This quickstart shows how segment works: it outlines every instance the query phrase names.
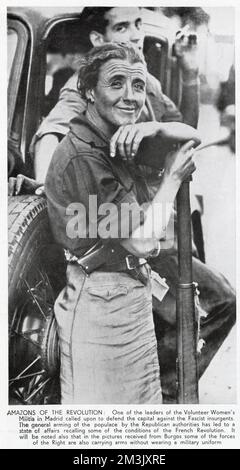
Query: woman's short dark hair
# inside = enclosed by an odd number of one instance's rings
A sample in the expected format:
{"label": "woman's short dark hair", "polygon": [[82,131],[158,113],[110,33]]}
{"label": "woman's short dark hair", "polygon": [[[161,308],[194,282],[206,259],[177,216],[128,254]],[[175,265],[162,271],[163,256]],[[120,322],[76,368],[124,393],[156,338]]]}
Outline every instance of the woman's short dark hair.
{"label": "woman's short dark hair", "polygon": [[141,52],[130,44],[112,43],[108,43],[106,44],[92,48],[85,56],[81,61],[80,66],[78,77],[78,82],[77,87],[82,97],[86,99],[86,91],[95,88],[98,82],[99,72],[102,65],[112,59],[128,60],[130,64],[138,63],[140,62],[146,66],[145,60]]}

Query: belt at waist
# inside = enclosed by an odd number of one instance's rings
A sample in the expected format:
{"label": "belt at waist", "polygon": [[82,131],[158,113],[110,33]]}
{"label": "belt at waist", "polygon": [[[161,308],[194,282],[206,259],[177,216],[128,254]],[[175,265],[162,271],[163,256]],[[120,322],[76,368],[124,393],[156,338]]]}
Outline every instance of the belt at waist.
{"label": "belt at waist", "polygon": [[[85,273],[89,275],[94,271],[111,272],[125,272],[135,279],[139,280],[141,282],[145,285],[147,285],[149,278],[149,269],[144,269],[147,264],[147,260],[144,258],[138,258],[131,254],[124,257],[120,257],[118,261],[112,262],[108,261],[109,255],[112,255],[109,251],[109,247],[103,245],[99,245],[101,246],[94,247],[90,250],[85,255],[80,258],[76,256],[71,254],[68,250],[64,250],[66,260],[71,263],[77,263],[83,269]],[[112,254],[114,251],[112,249]]]}
{"label": "belt at waist", "polygon": [[108,272],[125,272],[133,278],[141,282],[142,284],[147,285],[149,280],[149,276],[151,269],[147,262],[144,258],[137,258],[132,255],[128,255],[123,261],[119,261],[119,263],[109,264],[102,265],[97,271]]}
{"label": "belt at waist", "polygon": [[147,263],[147,260],[143,258],[138,258],[132,255],[127,255],[124,259],[120,259],[118,262],[114,263],[109,263],[107,262],[100,266],[97,270],[99,271],[116,272],[127,271],[131,271],[144,265]]}
{"label": "belt at waist", "polygon": [[76,263],[80,265],[87,274],[89,274],[96,270],[107,271],[111,272],[130,271],[142,266],[148,262],[145,258],[138,258],[131,254],[127,254],[125,257],[122,252],[118,259],[116,256],[115,250],[106,245],[100,244],[102,245],[95,246],[81,257],[78,257],[70,253],[69,250],[64,250],[66,260],[71,263]]}

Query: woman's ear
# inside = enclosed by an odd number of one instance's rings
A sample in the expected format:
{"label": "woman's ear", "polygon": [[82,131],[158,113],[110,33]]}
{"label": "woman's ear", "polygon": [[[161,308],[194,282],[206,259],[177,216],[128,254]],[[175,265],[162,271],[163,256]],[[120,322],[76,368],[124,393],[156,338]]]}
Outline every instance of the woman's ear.
{"label": "woman's ear", "polygon": [[92,90],[88,90],[87,89],[86,94],[87,101],[93,104],[95,100],[94,91]]}
{"label": "woman's ear", "polygon": [[93,46],[94,47],[99,46],[103,44],[104,44],[104,38],[102,34],[96,31],[91,31],[89,35],[89,38]]}

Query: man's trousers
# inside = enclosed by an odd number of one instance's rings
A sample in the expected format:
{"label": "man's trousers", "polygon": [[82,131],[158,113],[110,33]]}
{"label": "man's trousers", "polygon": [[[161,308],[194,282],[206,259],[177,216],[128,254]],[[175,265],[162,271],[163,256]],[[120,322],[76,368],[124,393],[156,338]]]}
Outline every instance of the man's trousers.
{"label": "man's trousers", "polygon": [[[204,310],[205,316],[201,316],[200,325],[200,337],[206,342],[198,356],[198,360],[199,378],[203,373],[227,336],[235,322],[236,318],[236,305],[235,292],[225,277],[197,259],[193,256],[193,281],[198,283],[200,306]],[[152,259],[151,266],[160,276],[166,278],[169,290],[162,303],[153,298],[153,304],[155,328],[158,344],[158,350],[163,398],[164,403],[176,403],[176,368],[177,348],[176,325],[176,293],[178,281],[178,268],[177,253],[169,254],[167,250],[163,250],[157,258]]]}

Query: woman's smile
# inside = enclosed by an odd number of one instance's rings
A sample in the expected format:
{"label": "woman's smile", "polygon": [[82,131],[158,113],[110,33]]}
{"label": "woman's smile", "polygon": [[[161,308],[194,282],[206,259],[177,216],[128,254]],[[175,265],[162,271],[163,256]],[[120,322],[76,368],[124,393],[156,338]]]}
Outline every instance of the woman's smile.
{"label": "woman's smile", "polygon": [[124,112],[132,114],[133,113],[135,113],[136,107],[120,107],[119,105],[118,109]]}

